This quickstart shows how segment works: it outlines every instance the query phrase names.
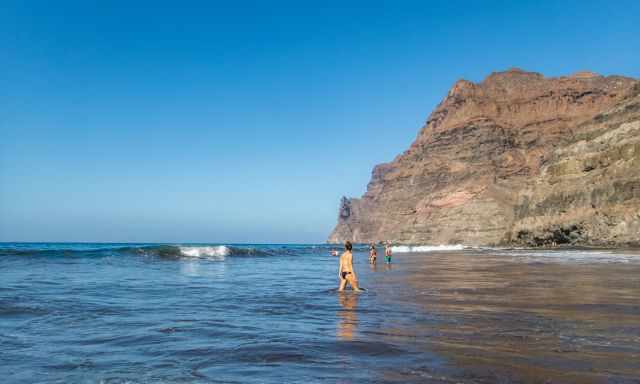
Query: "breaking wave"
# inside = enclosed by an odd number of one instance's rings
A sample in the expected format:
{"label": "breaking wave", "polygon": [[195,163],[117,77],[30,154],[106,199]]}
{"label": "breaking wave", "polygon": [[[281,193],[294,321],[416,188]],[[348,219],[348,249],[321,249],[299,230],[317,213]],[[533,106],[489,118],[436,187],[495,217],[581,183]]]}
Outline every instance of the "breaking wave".
{"label": "breaking wave", "polygon": [[219,246],[193,247],[178,247],[182,255],[192,257],[223,257],[229,255],[231,250],[227,247],[223,245]]}

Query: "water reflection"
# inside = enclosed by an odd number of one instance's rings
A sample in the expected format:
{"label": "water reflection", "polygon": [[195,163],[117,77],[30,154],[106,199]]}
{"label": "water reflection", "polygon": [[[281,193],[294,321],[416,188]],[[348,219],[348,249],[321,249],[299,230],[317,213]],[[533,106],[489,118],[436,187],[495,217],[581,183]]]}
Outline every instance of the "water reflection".
{"label": "water reflection", "polygon": [[359,295],[353,292],[339,292],[338,297],[341,308],[337,313],[339,319],[337,333],[337,339],[345,341],[352,341],[357,330],[358,321],[357,312],[358,299]]}
{"label": "water reflection", "polygon": [[[602,261],[595,263],[575,262],[575,254],[568,262],[562,250],[554,253],[555,258],[527,254],[522,257],[516,250],[507,255],[469,251],[406,255],[402,265],[396,265],[397,273],[385,275],[383,282],[389,289],[377,289],[378,300],[392,304],[402,304],[410,312],[428,314],[418,322],[394,322],[395,326],[402,325],[401,329],[386,329],[389,339],[399,343],[404,343],[397,335],[429,335],[429,342],[422,345],[425,351],[435,351],[463,370],[461,375],[469,375],[483,382],[604,382],[610,379],[622,382],[632,382],[640,376],[640,367],[629,353],[640,350],[640,310],[637,305],[640,293],[637,276],[640,272],[640,263],[619,263],[614,256],[609,263]],[[408,283],[412,290],[394,289]],[[582,259],[593,258],[588,251]]]}
{"label": "water reflection", "polygon": [[192,277],[197,277],[220,278],[224,276],[225,269],[226,267],[226,263],[215,262],[199,261],[185,261],[180,264],[180,272],[183,276]]}

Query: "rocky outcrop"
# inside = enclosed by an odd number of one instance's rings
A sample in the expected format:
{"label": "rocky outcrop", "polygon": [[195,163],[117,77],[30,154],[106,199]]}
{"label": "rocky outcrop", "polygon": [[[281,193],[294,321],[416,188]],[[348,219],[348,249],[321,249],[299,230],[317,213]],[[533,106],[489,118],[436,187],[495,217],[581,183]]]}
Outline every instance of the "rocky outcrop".
{"label": "rocky outcrop", "polygon": [[410,148],[391,162],[375,166],[366,193],[360,198],[342,199],[337,226],[329,237],[330,242],[350,241],[365,242],[388,240],[400,243],[491,245],[515,244],[533,246],[558,244],[611,245],[640,243],[640,84],[637,80],[616,76],[603,77],[586,71],[568,77],[546,78],[540,74],[513,69],[505,72],[494,73],[478,84],[463,80],[457,82],[430,116]]}

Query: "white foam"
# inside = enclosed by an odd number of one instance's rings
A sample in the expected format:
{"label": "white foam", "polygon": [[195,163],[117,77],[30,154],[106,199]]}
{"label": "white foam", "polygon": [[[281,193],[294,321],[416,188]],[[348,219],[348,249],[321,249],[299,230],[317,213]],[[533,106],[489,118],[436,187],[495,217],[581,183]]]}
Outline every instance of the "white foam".
{"label": "white foam", "polygon": [[392,246],[391,248],[393,252],[398,253],[427,252],[442,251],[464,250],[465,246],[461,244],[456,244],[452,245],[430,245],[408,246]]}
{"label": "white foam", "polygon": [[587,250],[546,250],[534,251],[536,250],[522,251],[515,250],[510,252],[504,252],[498,253],[499,255],[510,256],[516,258],[521,258],[532,261],[568,262],[575,263],[619,263],[640,262],[640,257],[637,253]]}
{"label": "white foam", "polygon": [[227,247],[221,244],[221,246],[187,247],[179,247],[181,254],[185,256],[200,258],[223,258],[229,254],[231,250]]}

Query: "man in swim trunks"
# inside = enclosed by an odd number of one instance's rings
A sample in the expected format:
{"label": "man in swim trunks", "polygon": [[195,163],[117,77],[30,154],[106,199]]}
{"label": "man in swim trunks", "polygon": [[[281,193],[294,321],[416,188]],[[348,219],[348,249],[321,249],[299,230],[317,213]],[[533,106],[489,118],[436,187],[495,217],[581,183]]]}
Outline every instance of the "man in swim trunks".
{"label": "man in swim trunks", "polygon": [[339,273],[340,283],[338,291],[344,291],[347,283],[349,283],[354,291],[361,291],[358,285],[358,281],[353,266],[353,261],[352,246],[351,242],[347,241],[345,243],[345,251],[340,257]]}
{"label": "man in swim trunks", "polygon": [[373,242],[370,246],[369,261],[371,263],[376,263],[377,259],[377,251],[374,243]]}
{"label": "man in swim trunks", "polygon": [[392,263],[391,262],[392,253],[391,244],[387,242],[385,246],[385,262],[388,264]]}

